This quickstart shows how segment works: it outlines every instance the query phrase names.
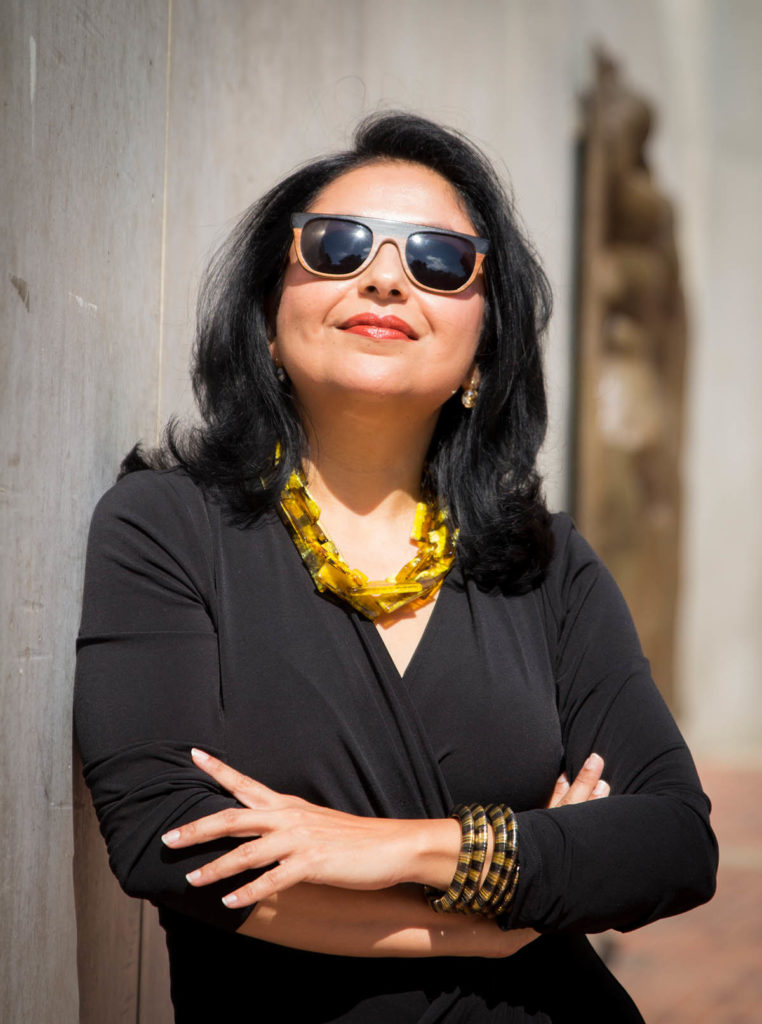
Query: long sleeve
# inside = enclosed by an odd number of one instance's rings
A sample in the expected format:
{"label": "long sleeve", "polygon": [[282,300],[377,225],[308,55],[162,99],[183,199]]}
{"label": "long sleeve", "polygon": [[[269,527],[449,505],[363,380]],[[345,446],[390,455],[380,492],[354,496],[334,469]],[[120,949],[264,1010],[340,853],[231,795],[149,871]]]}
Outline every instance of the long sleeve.
{"label": "long sleeve", "polygon": [[566,517],[561,517],[558,529],[559,552],[545,590],[548,633],[555,638],[557,701],[567,773],[572,778],[592,751],[604,757],[611,794],[607,799],[559,809],[526,811],[518,815],[521,857],[521,882],[510,918],[511,927],[531,926],[543,931],[597,931],[612,927],[625,931],[705,902],[714,892],[718,848],[709,825],[709,802],[703,794],[690,754],[652,679],[625,603],[613,579]]}
{"label": "long sleeve", "polygon": [[169,828],[237,804],[191,763],[189,750],[195,744],[224,757],[225,741],[221,700],[211,535],[203,498],[194,484],[176,474],[139,472],[124,479],[103,497],[94,514],[89,539],[75,690],[75,727],[86,776],[108,847],[111,867],[127,893],[161,903],[228,930],[239,926],[249,911],[228,911],[219,899],[230,883],[195,889],[187,885],[184,874],[210,859],[210,852],[230,848],[235,842],[212,844],[186,851],[169,851],[159,839]]}
{"label": "long sleeve", "polygon": [[[317,592],[281,522],[274,516],[238,529],[185,473],[134,472],[108,492],[94,513],[89,543],[75,694],[75,724],[83,762],[114,871],[126,891],[163,907],[175,993],[187,1015],[251,1012],[236,979],[252,972],[301,978],[290,998],[299,1020],[366,1020],[371,1006],[379,1019],[442,1020],[473,1009],[473,1020],[490,1020],[496,1004],[516,1008],[516,1019],[563,1019],[568,1006],[602,1008],[596,1019],[637,1020],[637,1015],[581,936],[548,934],[506,962],[465,958],[353,960],[301,952],[233,934],[249,911],[228,911],[219,900],[232,881],[194,890],[183,877],[235,841],[170,852],[159,837],[173,827],[237,803],[194,767],[188,749],[199,745],[271,788],[356,814],[396,817],[443,817],[454,802],[506,800],[520,811],[521,882],[511,922],[559,932],[635,925],[709,897],[715,854],[705,802],[683,742],[652,684],[616,588],[587,547],[560,521],[558,555],[547,583],[528,595],[509,597],[483,591],[454,572],[446,583],[408,671],[400,678],[375,627]],[[602,754],[616,795],[590,805],[540,812],[563,760],[573,773],[592,749]],[[563,997],[548,989],[547,977],[563,978]],[[279,990],[266,1005],[271,1016],[283,1006]],[[344,1017],[344,1000],[358,1011]]]}

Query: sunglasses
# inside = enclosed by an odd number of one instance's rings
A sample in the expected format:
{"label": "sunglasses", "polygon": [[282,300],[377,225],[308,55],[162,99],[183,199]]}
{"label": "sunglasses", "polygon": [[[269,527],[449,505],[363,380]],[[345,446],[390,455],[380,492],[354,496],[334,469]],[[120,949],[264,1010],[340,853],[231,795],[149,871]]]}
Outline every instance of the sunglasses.
{"label": "sunglasses", "polygon": [[353,216],[312,213],[296,213],[291,215],[297,258],[306,271],[321,277],[332,278],[350,277],[359,273],[372,261],[383,243],[392,242],[397,248],[407,275],[414,284],[429,292],[453,294],[463,291],[473,282],[489,249],[489,242],[482,238],[434,227]]}

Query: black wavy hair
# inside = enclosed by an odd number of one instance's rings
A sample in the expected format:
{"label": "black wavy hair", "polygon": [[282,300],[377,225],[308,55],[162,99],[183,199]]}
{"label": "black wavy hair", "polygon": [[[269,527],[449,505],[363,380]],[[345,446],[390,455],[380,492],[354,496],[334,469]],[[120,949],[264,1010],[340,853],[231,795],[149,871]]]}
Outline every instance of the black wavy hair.
{"label": "black wavy hair", "polygon": [[[301,463],[307,451],[306,435],[288,388],[278,381],[268,344],[292,237],[290,213],[307,209],[330,182],[353,168],[385,160],[416,162],[438,172],[457,190],[478,234],[490,240],[490,251],[483,265],[486,283],[486,310],[476,358],[481,373],[478,400],[472,411],[464,408],[457,394],[443,405],[428,454],[424,487],[439,496],[459,529],[458,556],[461,569],[481,586],[520,594],[541,581],[553,550],[550,520],[541,492],[535,460],[546,431],[547,414],[540,341],[550,315],[551,295],[546,276],[517,223],[512,203],[487,158],[462,134],[410,113],[384,112],[365,118],[354,132],[354,148],[315,160],[297,169],[251,206],[211,262],[199,294],[192,380],[203,423],[183,430],[175,421],[168,425],[161,448],[145,456],[137,446],[123,461],[122,474],[139,468],[178,465],[222,496],[237,523],[248,525],[276,503],[292,467]],[[283,456],[278,462],[273,454],[279,442]]]}

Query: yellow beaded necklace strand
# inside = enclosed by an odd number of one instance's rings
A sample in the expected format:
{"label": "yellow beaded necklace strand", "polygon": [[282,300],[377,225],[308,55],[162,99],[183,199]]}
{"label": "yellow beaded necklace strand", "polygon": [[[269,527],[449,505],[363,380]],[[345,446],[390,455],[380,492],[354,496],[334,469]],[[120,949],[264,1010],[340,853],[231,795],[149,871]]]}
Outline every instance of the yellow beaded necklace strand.
{"label": "yellow beaded necklace strand", "polygon": [[411,537],[418,546],[418,553],[391,579],[370,582],[362,572],[350,568],[342,559],[337,549],[319,525],[320,509],[307,490],[304,480],[299,472],[293,471],[280,498],[279,512],[290,532],[293,540],[319,591],[329,591],[348,603],[371,620],[405,606],[419,607],[435,595],[454,561],[457,532],[450,534],[446,513],[436,503],[418,502]]}

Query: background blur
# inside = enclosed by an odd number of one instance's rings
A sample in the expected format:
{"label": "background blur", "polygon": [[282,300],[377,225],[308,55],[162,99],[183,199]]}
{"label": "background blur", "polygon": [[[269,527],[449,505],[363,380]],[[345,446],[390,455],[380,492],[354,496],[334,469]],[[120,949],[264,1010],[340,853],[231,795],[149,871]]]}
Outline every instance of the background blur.
{"label": "background blur", "polygon": [[575,160],[580,95],[593,81],[591,45],[603,43],[633,88],[653,103],[658,117],[647,151],[660,186],[674,202],[689,319],[676,706],[714,804],[724,857],[718,898],[694,914],[602,943],[649,1021],[752,1021],[762,998],[762,826],[756,807],[762,757],[762,400],[762,247],[762,5],[756,0],[196,0],[0,0],[0,86],[2,93],[0,280],[0,543],[3,549],[2,600],[0,921],[0,1017],[6,1021],[168,1021],[163,960],[152,912],[117,893],[72,756],[70,705],[86,529],[94,503],[112,481],[121,456],[140,437],[151,443],[168,415],[190,409],[187,370],[196,286],[205,261],[245,207],[279,176],[307,157],[345,145],[360,115],[387,106],[414,110],[466,131],[503,170],[553,284],[556,304],[547,349],[552,424],[544,455],[549,500],[555,509],[568,504],[571,455]]}

